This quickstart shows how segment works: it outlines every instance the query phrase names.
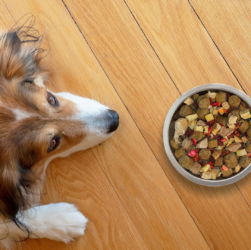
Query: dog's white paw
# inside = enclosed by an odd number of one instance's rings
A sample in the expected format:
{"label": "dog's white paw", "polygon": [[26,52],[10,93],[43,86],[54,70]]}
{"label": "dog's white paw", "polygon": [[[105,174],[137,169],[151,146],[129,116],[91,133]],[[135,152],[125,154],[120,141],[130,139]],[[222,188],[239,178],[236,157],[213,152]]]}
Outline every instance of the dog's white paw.
{"label": "dog's white paw", "polygon": [[77,208],[72,204],[64,203],[59,203],[60,206],[57,217],[58,216],[57,220],[60,220],[63,231],[65,231],[67,235],[71,237],[72,238],[76,238],[79,237],[83,235],[85,230],[87,221],[88,221],[86,217],[83,216],[81,212],[79,212]]}
{"label": "dog's white paw", "polygon": [[51,204],[39,207],[40,208],[37,212],[37,216],[35,218],[35,223],[33,222],[32,228],[36,230],[33,231],[40,231],[37,235],[43,235],[42,237],[48,238],[53,240],[62,241],[68,243],[74,239],[83,235],[85,230],[86,224],[88,220],[87,218],[83,216],[73,204],[63,203],[58,203],[56,204]]}

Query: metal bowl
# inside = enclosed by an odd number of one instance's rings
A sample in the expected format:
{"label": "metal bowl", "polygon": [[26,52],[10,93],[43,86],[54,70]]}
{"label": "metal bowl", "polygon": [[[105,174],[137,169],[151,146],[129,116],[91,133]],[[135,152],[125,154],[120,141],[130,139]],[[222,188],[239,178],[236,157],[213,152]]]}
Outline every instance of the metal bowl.
{"label": "metal bowl", "polygon": [[177,112],[181,107],[186,99],[196,93],[200,94],[204,94],[208,91],[223,91],[227,93],[237,95],[251,107],[251,98],[249,97],[241,91],[233,87],[227,85],[215,83],[213,84],[209,84],[196,87],[188,91],[178,98],[169,111],[166,117],[164,126],[163,133],[164,146],[168,157],[173,165],[179,173],[189,180],[195,183],[206,186],[210,186],[215,187],[228,185],[236,182],[246,176],[251,170],[251,164],[244,169],[243,168],[240,172],[233,175],[231,177],[214,180],[209,180],[203,179],[193,174],[187,170],[180,166],[174,155],[174,151],[170,145],[170,141],[174,135],[174,129],[175,121],[180,117]]}

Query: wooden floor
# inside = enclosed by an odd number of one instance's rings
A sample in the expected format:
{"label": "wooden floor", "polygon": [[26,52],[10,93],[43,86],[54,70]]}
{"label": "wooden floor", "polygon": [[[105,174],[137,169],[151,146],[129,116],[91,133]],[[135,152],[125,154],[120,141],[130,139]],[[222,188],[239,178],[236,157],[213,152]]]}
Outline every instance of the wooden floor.
{"label": "wooden floor", "polygon": [[120,118],[120,127],[111,139],[92,149],[77,153],[67,158],[54,160],[48,169],[43,203],[58,202],[62,201],[76,204],[80,210],[89,220],[85,235],[69,245],[44,239],[27,241],[21,244],[24,250],[51,249],[55,250],[130,249],[206,250],[210,249],[229,250],[251,250],[251,174],[235,184],[220,188],[209,188],[196,185],[183,178],[173,167],[165,154],[162,137],[163,124],[168,110],[179,96],[193,87],[209,83],[222,83],[230,85],[251,95],[251,2],[247,0],[213,0],[207,1],[191,0],[37,0],[0,0],[0,23],[3,28],[9,28],[27,13],[32,13],[36,18],[36,26],[45,36],[51,52],[45,59],[50,70],[52,80],[48,87],[55,91],[66,91],[96,99],[119,112]]}

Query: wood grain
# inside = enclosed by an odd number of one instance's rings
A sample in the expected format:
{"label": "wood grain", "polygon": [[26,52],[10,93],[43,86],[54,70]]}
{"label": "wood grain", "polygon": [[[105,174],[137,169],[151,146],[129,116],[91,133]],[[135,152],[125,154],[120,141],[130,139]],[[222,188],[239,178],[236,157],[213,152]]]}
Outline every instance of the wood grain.
{"label": "wood grain", "polygon": [[[122,204],[95,158],[90,149],[86,151],[78,153],[67,158],[55,160],[50,166],[47,171],[48,178],[45,187],[42,203],[46,204],[53,202],[65,202],[74,203],[89,220],[85,236],[77,239],[69,245],[44,239],[38,240],[29,240],[19,244],[24,250],[49,249],[72,249],[76,250],[91,249],[148,249]],[[48,86],[58,91],[70,91],[74,86],[78,90],[83,91],[82,93],[90,94],[81,90],[81,83],[84,81],[89,82],[86,78],[90,78],[95,82],[107,81],[104,75],[100,77],[92,72],[101,71],[97,63],[89,51],[84,57],[80,59],[83,63],[79,60],[75,63],[85,64],[85,66],[77,68],[70,73],[77,75],[76,71],[83,72],[81,77],[82,81],[72,80],[64,79],[64,74],[67,74],[65,60],[73,67],[72,62],[69,58],[75,54],[76,58],[80,56],[74,50],[58,41],[57,39],[67,40],[67,37],[60,37],[60,31],[65,35],[67,28],[72,30],[69,34],[79,33],[75,27],[67,24],[67,19],[64,28],[60,30],[59,26],[62,25],[62,21],[58,20],[60,16],[55,16],[45,21],[47,15],[44,16],[42,8],[36,9],[34,5],[26,6],[22,1],[22,8],[17,9],[19,14],[15,16],[15,11],[11,12],[16,21],[27,12],[31,12],[35,14],[37,18],[37,26],[43,31],[45,22],[48,35],[47,39],[51,38],[50,45],[51,54],[47,58],[49,67],[59,68],[58,74],[52,74],[52,83]],[[1,1],[0,9],[4,15],[5,23],[0,23],[5,28],[11,27],[14,23]],[[64,12],[64,8],[57,8],[59,13],[69,15],[67,11]],[[68,60],[64,53],[60,51],[68,51]],[[55,32],[55,28],[52,24],[57,25],[58,32]],[[52,60],[55,54],[56,63]],[[65,89],[60,85],[65,83]],[[78,43],[82,43],[81,36]],[[12,2],[8,7],[16,3]],[[58,7],[55,2],[54,8]],[[62,6],[60,1],[58,6]],[[69,83],[74,83],[73,87]],[[56,69],[53,73],[57,73]],[[44,12],[47,12],[45,7]]]}
{"label": "wood grain", "polygon": [[[77,184],[74,188],[64,178],[67,174],[61,173],[62,169],[58,170],[53,180],[48,185],[48,189],[54,199],[58,196],[57,185],[62,193],[61,199],[77,202],[83,212],[87,213],[94,223],[88,228],[85,238],[88,246],[92,249],[100,248],[113,249],[141,249],[145,248],[144,242],[153,249],[208,249],[207,244],[178,196],[137,128],[125,107],[95,58],[61,1],[26,1],[5,1],[5,4],[15,20],[26,13],[31,12],[36,15],[40,26],[46,27],[50,48],[50,58],[53,62],[49,64],[53,74],[52,83],[56,91],[68,91],[98,99],[112,108],[116,109],[121,116],[121,123],[120,128],[114,137],[100,146],[93,149],[94,155],[109,180],[131,219],[133,223],[129,220],[112,220],[110,212],[113,204],[106,208],[107,203],[103,204],[101,197],[108,187],[100,184],[99,188],[103,189],[99,197],[98,191],[92,190],[92,185],[97,184],[98,178],[93,174],[92,178],[87,175],[86,182],[90,177],[90,183]],[[135,80],[139,71],[148,80],[153,80],[157,83],[162,82],[171,83],[166,88],[174,87],[148,43],[144,39],[142,42],[147,46],[146,51],[151,60],[142,54],[142,58],[138,58],[140,62],[139,68],[145,67],[150,72],[145,72],[135,69]],[[77,154],[82,157],[70,158],[76,160],[72,166],[74,170],[69,182],[74,182],[74,172],[78,173],[78,162],[84,162],[87,152]],[[84,188],[89,185],[88,194],[83,191],[81,201],[77,199],[78,194],[74,193],[75,187],[79,193],[82,186]],[[155,95],[164,94],[153,86],[152,90]],[[62,165],[56,164],[58,168],[67,167],[62,159]],[[140,99],[140,107],[145,104],[147,100]],[[179,97],[178,91],[174,89],[174,96]],[[116,206],[114,216],[120,207]],[[114,231],[122,232],[113,236]],[[110,227],[106,226],[114,221],[115,221]],[[128,60],[133,55],[127,55]],[[97,201],[100,208],[95,206]],[[111,36],[107,32],[107,39]],[[132,87],[125,84],[125,88]],[[87,207],[88,213],[82,205]],[[136,227],[139,232],[134,232]],[[82,247],[80,242],[77,247]],[[119,51],[115,52],[122,55]],[[130,240],[127,235],[131,236]]]}
{"label": "wood grain", "polygon": [[247,0],[239,1],[230,1],[224,0],[219,2],[214,0],[204,2],[195,0],[191,0],[190,2],[192,6],[198,14],[205,28],[212,38],[218,48],[229,65],[234,74],[248,94],[251,94],[251,84],[250,86],[251,72],[250,70],[251,66],[251,50],[250,46],[251,38],[251,2]]}
{"label": "wood grain", "polygon": [[[163,148],[161,134],[167,110],[176,99],[175,94],[176,90],[174,85],[148,76],[154,74],[157,70],[153,55],[149,50],[149,46],[146,42],[147,38],[160,58],[165,68],[171,76],[180,92],[184,92],[192,87],[211,82],[222,82],[241,89],[237,81],[187,1],[127,1],[128,5],[123,0],[102,2],[82,1],[72,1],[66,0],[65,2],[68,8],[117,91],[153,152],[161,164],[167,175],[212,249],[231,249],[236,246],[240,249],[247,249],[251,242],[250,238],[251,230],[249,225],[251,221],[250,217],[251,213],[250,209],[238,188],[234,185],[226,187],[213,189],[199,186],[191,183],[179,176],[168,161]],[[140,27],[136,24],[132,15],[134,15]],[[108,165],[105,171],[109,172]]]}
{"label": "wood grain", "polygon": [[[191,4],[200,17],[201,20],[206,29],[210,34],[229,66],[247,94],[251,96],[251,86],[250,82],[251,76],[251,51],[250,47],[251,27],[251,1],[220,1],[219,3],[215,1],[208,1],[203,3],[199,1],[191,0]],[[251,205],[251,189],[250,185],[251,179],[251,175],[249,175],[245,178],[238,182],[238,186],[250,207]]]}

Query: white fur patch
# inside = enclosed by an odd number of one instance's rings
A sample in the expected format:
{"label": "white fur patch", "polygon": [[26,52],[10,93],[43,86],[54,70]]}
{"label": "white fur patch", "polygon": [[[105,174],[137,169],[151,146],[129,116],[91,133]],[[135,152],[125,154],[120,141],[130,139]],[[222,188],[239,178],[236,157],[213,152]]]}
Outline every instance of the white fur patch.
{"label": "white fur patch", "polygon": [[40,76],[38,76],[34,81],[35,84],[40,87],[44,87],[44,82],[42,77]]}
{"label": "white fur patch", "polygon": [[[21,222],[28,226],[31,231],[30,238],[47,238],[52,240],[61,241],[68,243],[74,239],[83,235],[85,230],[88,219],[81,214],[78,210],[73,204],[64,203],[52,204],[47,205],[34,207],[19,214],[17,216]],[[11,247],[15,240],[19,240],[27,237],[27,233],[19,228],[12,222],[8,222],[4,223],[1,220],[0,227],[0,247],[2,250],[2,246],[8,249]]]}
{"label": "white fur patch", "polygon": [[103,105],[96,101],[88,98],[85,98],[68,93],[63,92],[65,93],[57,93],[56,95],[60,96],[71,101],[75,104],[75,113],[71,119],[82,121],[88,128],[90,132],[102,133],[106,131],[107,131],[107,121],[106,119],[108,107]]}
{"label": "white fur patch", "polygon": [[18,108],[14,109],[12,111],[15,116],[16,120],[17,121],[18,121],[29,118],[29,117],[34,116],[33,114],[29,113],[28,112]]}

